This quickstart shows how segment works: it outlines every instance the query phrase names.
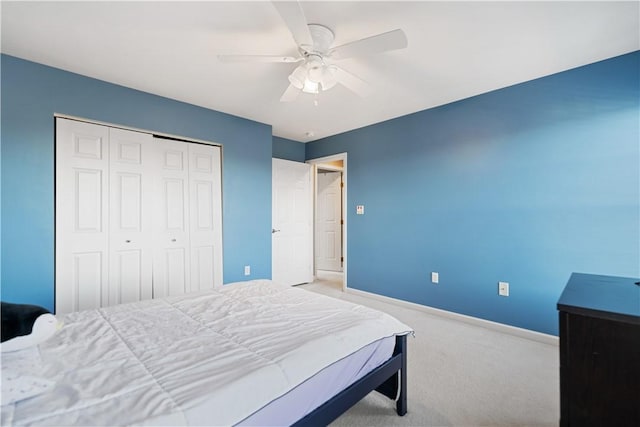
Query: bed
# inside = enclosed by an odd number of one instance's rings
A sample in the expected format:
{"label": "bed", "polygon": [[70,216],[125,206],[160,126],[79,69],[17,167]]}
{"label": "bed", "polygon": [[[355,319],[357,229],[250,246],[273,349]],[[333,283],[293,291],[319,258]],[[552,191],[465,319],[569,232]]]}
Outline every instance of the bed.
{"label": "bed", "polygon": [[8,401],[3,397],[1,425],[327,425],[371,391],[377,390],[395,401],[398,415],[406,414],[406,338],[412,329],[385,313],[300,289],[279,285],[267,280],[255,280],[227,285],[219,289],[68,314],[63,317],[64,326],[57,334],[36,347],[2,355],[3,396],[6,383],[38,385],[43,391],[27,399]]}

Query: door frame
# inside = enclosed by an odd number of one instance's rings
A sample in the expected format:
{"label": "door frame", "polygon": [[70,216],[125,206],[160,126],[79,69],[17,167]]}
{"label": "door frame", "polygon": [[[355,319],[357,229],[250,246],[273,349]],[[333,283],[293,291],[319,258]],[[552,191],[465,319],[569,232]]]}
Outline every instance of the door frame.
{"label": "door frame", "polygon": [[326,163],[331,161],[342,160],[343,164],[342,173],[343,181],[342,198],[343,220],[344,222],[342,232],[342,255],[344,259],[343,264],[343,283],[342,288],[345,292],[349,285],[347,281],[348,275],[348,230],[347,218],[348,184],[348,174],[347,153],[345,152],[328,156],[306,160],[306,163],[312,164],[313,186],[313,247],[313,272],[314,278],[317,278],[317,269],[315,263],[315,240],[316,228],[315,224],[316,218],[317,196],[317,178],[318,164]]}

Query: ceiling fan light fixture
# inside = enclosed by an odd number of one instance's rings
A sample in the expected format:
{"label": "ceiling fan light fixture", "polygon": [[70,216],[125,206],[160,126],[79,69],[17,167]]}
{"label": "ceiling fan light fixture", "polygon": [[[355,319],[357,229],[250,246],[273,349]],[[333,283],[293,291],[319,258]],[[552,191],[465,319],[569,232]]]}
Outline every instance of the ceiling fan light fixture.
{"label": "ceiling fan light fixture", "polygon": [[292,73],[288,78],[289,82],[298,89],[303,89],[305,85],[307,78],[307,69],[303,66],[298,66]]}
{"label": "ceiling fan light fixture", "polygon": [[337,80],[335,76],[336,69],[335,66],[330,66],[324,68],[322,75],[321,84],[323,91],[329,90],[337,84]]}
{"label": "ceiling fan light fixture", "polygon": [[324,73],[323,68],[319,67],[312,67],[308,69],[308,78],[310,81],[318,83],[322,81]]}
{"label": "ceiling fan light fixture", "polygon": [[307,57],[306,64],[308,79],[314,82],[319,83],[322,79],[324,71],[326,67],[321,57],[315,54],[312,54]]}
{"label": "ceiling fan light fixture", "polygon": [[306,93],[317,94],[319,93],[319,83],[312,81],[307,78],[308,79],[305,79],[302,91]]}

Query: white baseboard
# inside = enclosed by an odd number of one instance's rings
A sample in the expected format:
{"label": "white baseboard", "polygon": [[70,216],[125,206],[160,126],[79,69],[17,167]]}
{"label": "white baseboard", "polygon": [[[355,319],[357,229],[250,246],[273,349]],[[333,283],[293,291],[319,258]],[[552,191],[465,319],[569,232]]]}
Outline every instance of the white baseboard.
{"label": "white baseboard", "polygon": [[346,288],[345,292],[356,295],[377,300],[407,308],[416,310],[462,322],[504,333],[535,341],[546,344],[557,346],[559,343],[559,338],[555,336],[499,323],[457,313],[406,301],[351,288]]}

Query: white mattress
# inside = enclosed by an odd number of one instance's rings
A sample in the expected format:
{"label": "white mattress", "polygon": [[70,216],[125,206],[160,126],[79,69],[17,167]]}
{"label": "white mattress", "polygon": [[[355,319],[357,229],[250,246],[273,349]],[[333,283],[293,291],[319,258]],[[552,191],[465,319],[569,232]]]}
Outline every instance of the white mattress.
{"label": "white mattress", "polygon": [[63,318],[65,325],[59,333],[32,352],[32,358],[14,353],[4,354],[2,362],[3,377],[9,372],[32,376],[54,384],[47,391],[35,397],[2,406],[2,425],[234,425],[261,411],[268,411],[269,404],[314,377],[317,373],[380,339],[410,332],[410,328],[384,313],[299,289],[277,285],[264,280],[233,284],[211,291],[69,314]]}
{"label": "white mattress", "polygon": [[387,337],[370,344],[348,356],[327,367],[286,394],[269,403],[269,404],[238,424],[240,426],[284,426],[292,424],[306,415],[390,358],[395,347],[395,337]]}

